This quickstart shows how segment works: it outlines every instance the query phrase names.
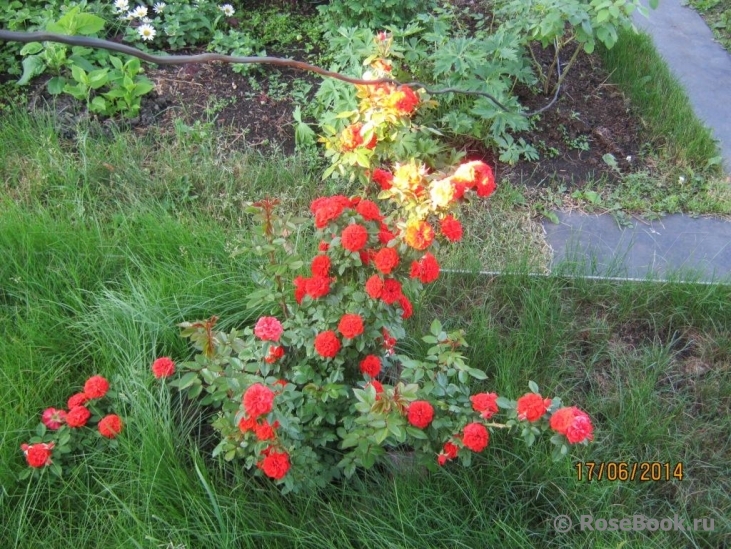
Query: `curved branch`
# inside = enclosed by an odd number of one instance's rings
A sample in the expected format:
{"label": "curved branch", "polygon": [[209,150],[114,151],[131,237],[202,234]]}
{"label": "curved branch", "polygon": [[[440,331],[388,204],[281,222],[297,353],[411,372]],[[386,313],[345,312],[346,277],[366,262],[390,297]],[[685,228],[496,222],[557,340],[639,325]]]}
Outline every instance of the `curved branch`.
{"label": "curved branch", "polygon": [[222,62],[244,64],[265,64],[288,67],[308,71],[356,85],[372,85],[388,83],[398,86],[405,85],[422,88],[430,95],[453,93],[482,96],[487,98],[503,111],[529,117],[548,109],[557,99],[559,90],[557,89],[553,99],[546,107],[530,113],[515,113],[506,107],[488,92],[465,90],[454,88],[433,89],[419,82],[402,83],[396,80],[387,78],[368,80],[351,77],[304,62],[284,58],[251,56],[247,57],[233,56],[214,53],[191,55],[159,55],[151,54],[130,46],[98,38],[65,35],[41,31],[31,32],[19,32],[0,29],[0,40],[25,43],[34,42],[56,42],[69,45],[104,49],[132,56],[157,65],[182,65],[192,63]]}

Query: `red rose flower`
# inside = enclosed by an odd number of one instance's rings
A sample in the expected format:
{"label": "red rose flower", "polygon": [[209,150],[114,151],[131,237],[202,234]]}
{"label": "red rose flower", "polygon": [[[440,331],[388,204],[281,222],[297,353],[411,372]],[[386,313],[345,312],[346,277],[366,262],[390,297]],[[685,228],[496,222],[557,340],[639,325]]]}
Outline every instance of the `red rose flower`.
{"label": "red rose flower", "polygon": [[519,420],[527,420],[531,422],[534,422],[540,419],[546,412],[551,403],[551,399],[543,399],[540,394],[528,393],[517,400],[517,411]]}
{"label": "red rose flower", "polygon": [[363,333],[364,329],[363,321],[361,316],[357,314],[345,314],[341,319],[338,326],[338,330],[345,338],[350,339],[354,338]]}
{"label": "red rose flower", "polygon": [[306,287],[307,279],[301,276],[297,276],[293,281],[295,287],[294,294],[295,299],[298,304],[302,304],[301,303],[306,294]]}
{"label": "red rose flower", "polygon": [[412,262],[410,276],[412,278],[418,278],[422,283],[427,284],[433,282],[438,278],[440,271],[440,267],[438,262],[432,254],[427,253],[417,262]]}
{"label": "red rose flower", "polygon": [[330,283],[331,279],[328,277],[314,276],[307,279],[306,278],[304,283],[305,293],[313,299],[317,299],[323,297],[329,293],[330,289]]}
{"label": "red rose flower", "polygon": [[392,232],[384,223],[381,223],[379,232],[378,237],[380,243],[386,245],[392,240],[396,237],[396,233]]}
{"label": "red rose flower", "polygon": [[494,414],[498,412],[498,407],[496,401],[499,396],[495,393],[480,393],[472,396],[470,398],[474,410],[481,413],[481,417],[485,419],[490,419]]}
{"label": "red rose flower", "polygon": [[263,471],[265,475],[276,480],[282,479],[286,475],[290,468],[290,463],[288,454],[285,452],[279,452],[270,450],[266,452],[266,457],[256,465],[257,467]]}
{"label": "red rose flower", "polygon": [[65,422],[66,412],[63,410],[52,408],[47,408],[42,414],[41,421],[48,429],[55,430],[59,429]]}
{"label": "red rose flower", "polygon": [[387,190],[391,189],[393,179],[393,175],[391,172],[378,168],[373,171],[372,177],[371,175],[372,180],[380,186],[382,190]]}
{"label": "red rose flower", "polygon": [[343,230],[341,237],[341,245],[347,250],[351,252],[356,252],[362,249],[366,245],[368,238],[368,233],[364,226],[356,224],[351,224]]}
{"label": "red rose flower", "polygon": [[402,294],[398,299],[399,304],[403,310],[402,317],[405,320],[411,317],[413,313],[413,307],[410,301],[406,296]]}
{"label": "red rose flower", "polygon": [[440,221],[440,227],[441,231],[445,238],[452,242],[456,242],[461,240],[463,235],[463,229],[461,223],[451,215],[449,215]]}
{"label": "red rose flower", "polygon": [[109,382],[103,377],[99,375],[96,375],[89,378],[84,385],[84,392],[89,399],[96,399],[104,397],[109,389]]}
{"label": "red rose flower", "polygon": [[382,294],[384,286],[384,282],[379,275],[374,274],[366,281],[365,288],[367,294],[373,299],[379,299]]}
{"label": "red rose flower", "polygon": [[318,246],[318,249],[320,252],[324,252],[328,251],[329,247],[329,244],[323,241],[321,241]]}
{"label": "red rose flower", "polygon": [[241,432],[244,433],[255,430],[257,426],[256,418],[252,417],[242,417],[238,425]]}
{"label": "red rose flower", "polygon": [[324,358],[331,358],[335,357],[341,348],[341,344],[336,335],[331,329],[320,333],[315,337],[314,346],[317,353]]}
{"label": "red rose flower", "polygon": [[275,429],[279,427],[279,422],[275,421],[273,425],[264,420],[262,424],[258,424],[254,429],[255,434],[256,438],[260,441],[273,440],[275,437]]}
{"label": "red rose flower", "polygon": [[264,359],[266,363],[270,364],[274,363],[285,355],[285,350],[283,346],[270,346],[269,349],[268,354]]}
{"label": "red rose flower", "polygon": [[165,378],[171,376],[175,373],[175,363],[168,357],[162,357],[155,360],[152,365],[152,371],[156,379]]}
{"label": "red rose flower", "polygon": [[340,216],[345,208],[349,206],[349,200],[345,197],[339,195],[322,199],[323,202],[314,201],[310,208],[313,209],[315,217],[315,224],[316,228],[321,229],[325,227]]}
{"label": "red rose flower", "polygon": [[398,252],[393,248],[385,247],[377,252],[374,258],[374,262],[376,269],[377,269],[384,274],[389,274],[396,268],[399,263],[399,259]]}
{"label": "red rose flower", "polygon": [[431,404],[426,401],[414,401],[409,406],[407,412],[407,417],[410,424],[418,428],[423,429],[427,427],[431,422],[434,416],[434,410]]}
{"label": "red rose flower", "polygon": [[446,442],[443,447],[443,449],[438,456],[438,463],[441,467],[448,461],[456,458],[459,450],[457,446],[451,442]]}
{"label": "red rose flower", "polygon": [[430,246],[434,238],[434,230],[426,221],[418,221],[416,222],[408,223],[405,230],[404,241],[413,248],[419,250],[423,250]]}
{"label": "red rose flower", "polygon": [[28,466],[35,468],[41,468],[52,464],[51,458],[53,449],[55,445],[53,441],[49,443],[40,443],[29,445],[25,444],[21,445],[21,449],[24,453]]}
{"label": "red rose flower", "polygon": [[77,393],[72,396],[68,399],[67,406],[69,409],[86,404],[89,399],[82,391],[81,393]]}
{"label": "red rose flower", "polygon": [[359,202],[356,208],[357,213],[359,213],[365,220],[370,221],[380,221],[383,217],[377,205],[373,202],[369,200],[364,199]]}
{"label": "red rose flower", "polygon": [[400,299],[402,295],[402,288],[401,283],[394,279],[386,279],[384,282],[383,292],[382,290],[381,298],[386,304],[391,305]]}
{"label": "red rose flower", "polygon": [[383,343],[383,347],[389,355],[394,353],[394,349],[397,343],[396,339],[392,337],[386,328],[383,328],[382,331]]}
{"label": "red rose flower", "polygon": [[280,321],[274,317],[260,317],[255,325],[254,332],[255,336],[264,341],[279,341],[280,338],[284,330]]}
{"label": "red rose flower", "polygon": [[122,431],[123,425],[121,418],[115,414],[109,414],[100,420],[98,424],[98,430],[101,435],[107,438],[113,439]]}
{"label": "red rose flower", "polygon": [[69,411],[66,415],[66,422],[69,427],[74,428],[80,428],[86,425],[87,422],[91,415],[90,411],[86,407],[82,406],[77,406],[69,410]]}
{"label": "red rose flower", "polygon": [[381,362],[380,358],[374,355],[367,355],[360,363],[360,369],[362,373],[371,377],[376,377],[380,373],[381,369]]}
{"label": "red rose flower", "polygon": [[569,443],[573,444],[587,440],[593,440],[593,428],[589,416],[584,412],[575,407],[565,407],[558,410],[551,416],[550,423],[550,427],[555,431],[566,436]]}
{"label": "red rose flower", "polygon": [[470,188],[475,188],[479,197],[488,197],[495,191],[496,187],[493,173],[491,167],[480,161],[471,161],[460,166],[452,177],[452,180],[457,184],[462,184]]}
{"label": "red rose flower", "polygon": [[311,265],[311,271],[313,276],[328,277],[331,266],[331,262],[330,258],[326,255],[318,255],[313,258]]}
{"label": "red rose flower", "polygon": [[272,390],[260,383],[256,383],[247,388],[243,396],[243,405],[246,412],[249,417],[256,418],[264,414],[271,412],[275,395]]}
{"label": "red rose flower", "polygon": [[406,115],[411,114],[415,109],[419,102],[419,97],[409,86],[403,85],[393,94],[394,96],[392,100],[394,108],[400,113],[398,114]]}
{"label": "red rose flower", "polygon": [[[365,388],[368,388],[370,386],[374,387],[376,394],[376,400],[380,400],[380,396],[383,392],[384,391],[383,386],[379,381],[374,379],[369,382],[365,385]],[[380,360],[379,362],[379,368],[380,366]]]}
{"label": "red rose flower", "polygon": [[480,452],[486,448],[489,442],[489,433],[484,425],[477,423],[471,423],[466,425],[463,431],[462,439],[464,446],[475,452]]}
{"label": "red rose flower", "polygon": [[348,126],[342,131],[340,139],[341,150],[345,152],[352,151],[363,144],[363,138],[361,134],[362,124],[356,123]]}

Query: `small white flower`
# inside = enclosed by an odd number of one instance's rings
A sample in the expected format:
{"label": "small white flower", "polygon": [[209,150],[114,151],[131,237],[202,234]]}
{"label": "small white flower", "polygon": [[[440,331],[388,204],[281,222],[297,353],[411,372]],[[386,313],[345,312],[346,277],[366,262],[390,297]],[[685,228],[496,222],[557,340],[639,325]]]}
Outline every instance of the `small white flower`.
{"label": "small white flower", "polygon": [[129,7],[129,3],[128,0],[115,0],[114,5],[117,14],[118,13],[119,13],[127,11]]}
{"label": "small white flower", "polygon": [[231,4],[225,4],[220,6],[219,7],[219,11],[220,10],[228,17],[234,16],[235,10]]}
{"label": "small white flower", "polygon": [[142,23],[148,24],[152,23],[152,20],[148,17],[143,17],[141,20]]}
{"label": "small white flower", "polygon": [[167,5],[163,2],[156,2],[153,7],[153,11],[157,14],[161,14],[166,6]]}
{"label": "small white flower", "polygon": [[142,39],[148,41],[154,39],[156,32],[153,26],[149,24],[143,24],[138,27],[138,32]]}
{"label": "small white flower", "polygon": [[143,6],[137,6],[130,14],[135,18],[139,18],[141,19],[147,16],[148,12],[147,7]]}
{"label": "small white flower", "polygon": [[630,155],[626,157],[626,161],[629,162],[633,161],[632,160],[632,156]]}
{"label": "small white flower", "polygon": [[685,178],[684,176],[679,176],[678,181],[680,185],[682,185],[684,184],[686,179]]}

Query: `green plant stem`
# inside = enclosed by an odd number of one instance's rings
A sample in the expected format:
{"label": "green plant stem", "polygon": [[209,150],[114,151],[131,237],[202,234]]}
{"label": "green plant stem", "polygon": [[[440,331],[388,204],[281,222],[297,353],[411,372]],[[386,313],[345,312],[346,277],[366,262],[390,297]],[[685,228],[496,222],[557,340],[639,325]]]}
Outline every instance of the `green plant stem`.
{"label": "green plant stem", "polygon": [[552,92],[555,92],[560,87],[566,76],[569,72],[572,66],[578,57],[579,54],[582,50],[581,45],[577,43],[577,46],[569,62],[562,73],[555,86]]}

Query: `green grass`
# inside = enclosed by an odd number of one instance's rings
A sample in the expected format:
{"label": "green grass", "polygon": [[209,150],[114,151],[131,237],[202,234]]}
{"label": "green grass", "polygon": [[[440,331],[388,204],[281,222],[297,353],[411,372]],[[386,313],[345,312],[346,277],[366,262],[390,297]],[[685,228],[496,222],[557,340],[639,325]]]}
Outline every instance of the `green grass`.
{"label": "green grass", "polygon": [[621,31],[617,44],[611,49],[600,48],[600,54],[606,69],[611,74],[610,78],[632,101],[634,111],[646,127],[651,141],[662,150],[664,156],[680,164],[686,164],[699,171],[708,167],[709,162],[719,163],[717,159],[719,153],[710,131],[695,116],[686,93],[655,48],[649,34]]}
{"label": "green grass", "polygon": [[[722,547],[730,542],[731,518],[731,306],[731,287],[669,283],[621,284],[554,277],[445,275],[419,299],[404,347],[415,353],[425,350],[418,337],[438,315],[449,329],[465,327],[471,364],[487,372],[489,378],[476,388],[518,397],[534,379],[545,395],[558,395],[590,412],[596,426],[596,443],[576,450],[571,459],[553,464],[547,440],[530,449],[503,432],[495,432],[490,446],[469,471],[450,466],[437,472],[375,470],[316,494],[281,496],[269,483],[249,478],[244,469],[209,458],[210,439],[195,406],[160,388],[151,378],[149,366],[154,357],[165,354],[183,360],[191,351],[178,335],[177,322],[219,315],[223,329],[246,324],[253,316],[243,305],[252,285],[250,260],[229,254],[250,228],[240,204],[270,194],[282,198],[287,211],[303,212],[312,197],[329,189],[309,173],[305,159],[266,157],[229,147],[217,138],[195,141],[188,136],[136,137],[129,134],[69,141],[57,138],[52,121],[15,116],[0,124],[0,374],[0,547],[313,547],[375,548],[392,547]],[[46,406],[60,406],[92,372],[108,375],[124,397],[120,405],[127,427],[117,450],[89,454],[59,482],[47,476],[31,484],[14,480],[24,465],[19,449]],[[467,215],[464,248],[449,259],[450,267],[534,267],[542,261],[517,190],[505,187],[485,211],[475,208]],[[554,532],[554,516],[618,518],[640,514],[659,519],[677,513],[685,519],[715,518],[715,532]],[[579,482],[573,464],[586,460],[684,462],[683,482]]]}
{"label": "green grass", "polygon": [[694,8],[702,16],[713,33],[716,40],[728,50],[731,51],[731,2],[728,0],[689,0],[688,5]]}

